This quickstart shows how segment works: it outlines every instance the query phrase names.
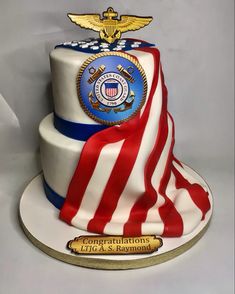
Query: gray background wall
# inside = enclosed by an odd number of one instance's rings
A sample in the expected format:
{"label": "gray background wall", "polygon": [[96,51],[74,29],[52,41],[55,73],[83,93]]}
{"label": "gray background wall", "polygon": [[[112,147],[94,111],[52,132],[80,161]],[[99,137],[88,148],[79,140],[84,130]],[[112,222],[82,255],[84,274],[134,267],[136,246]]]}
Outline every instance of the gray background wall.
{"label": "gray background wall", "polygon": [[[118,11],[124,14],[151,15],[155,18],[151,25],[137,32],[131,32],[126,35],[144,39],[155,42],[161,51],[162,62],[169,93],[169,109],[175,119],[176,127],[176,152],[182,160],[202,160],[213,166],[218,162],[225,165],[231,163],[231,156],[233,148],[233,79],[234,73],[233,40],[233,0],[194,0],[100,1],[77,1],[49,0],[45,1],[9,0],[0,2],[1,23],[0,28],[0,92],[2,96],[0,100],[0,135],[6,137],[0,148],[8,152],[16,152],[24,150],[35,151],[38,145],[38,136],[37,129],[40,121],[52,108],[49,61],[48,55],[53,46],[59,42],[67,40],[80,39],[90,36],[97,36],[95,32],[83,30],[72,24],[66,16],[66,12],[89,13],[101,12],[109,6],[113,6]],[[17,131],[21,131],[16,142]],[[3,129],[7,130],[8,136]]]}
{"label": "gray background wall", "polygon": [[[63,282],[63,274],[70,282],[70,290],[75,289],[77,269],[57,262],[37,252],[30,244],[26,243],[25,238],[21,233],[16,216],[16,203],[25,185],[40,169],[38,158],[38,126],[42,118],[53,109],[48,54],[55,44],[68,40],[81,39],[91,36],[96,36],[95,32],[82,30],[71,23],[66,16],[66,12],[83,13],[100,13],[111,5],[121,14],[152,15],[154,19],[150,26],[136,32],[129,32],[126,36],[139,38],[156,43],[161,52],[162,63],[169,94],[169,103],[168,107],[174,118],[176,126],[176,145],[175,152],[177,157],[202,173],[211,186],[215,199],[215,214],[211,229],[206,236],[210,248],[205,249],[206,256],[194,257],[194,271],[200,278],[200,283],[195,286],[195,292],[208,293],[232,293],[232,289],[233,205],[234,87],[234,0],[121,0],[117,1],[93,0],[40,0],[0,0],[0,170],[1,236],[2,252],[10,252],[0,259],[2,286],[3,291],[10,287],[14,293],[14,285],[27,294],[25,272],[31,276],[32,272],[46,283],[34,288],[34,293],[43,293],[39,290],[55,289],[40,267],[36,270],[33,265],[41,261],[43,266],[48,266],[51,274],[56,279],[55,270],[61,277],[57,285]],[[143,274],[148,284],[142,287],[141,278],[136,281],[134,276],[139,274],[129,274],[130,282],[135,290],[159,290],[168,293],[166,276],[173,278],[176,291],[183,293],[193,293],[190,282],[193,278],[185,265],[184,257],[181,264],[179,260],[148,271],[136,271]],[[79,274],[88,282],[83,285],[83,290],[91,290],[91,280],[85,277],[91,274],[80,268]],[[114,276],[104,273],[110,281],[98,280],[103,286],[117,283]],[[188,283],[180,278],[178,268],[182,269],[182,274],[189,278]],[[125,274],[117,276],[119,280],[125,283]],[[21,245],[16,254],[14,245],[16,242]],[[15,283],[11,283],[12,277],[11,273],[15,273]],[[60,287],[56,293],[64,293]],[[25,261],[20,260],[19,256],[23,256]],[[37,279],[31,277],[37,285]],[[93,280],[96,274],[92,272]]]}

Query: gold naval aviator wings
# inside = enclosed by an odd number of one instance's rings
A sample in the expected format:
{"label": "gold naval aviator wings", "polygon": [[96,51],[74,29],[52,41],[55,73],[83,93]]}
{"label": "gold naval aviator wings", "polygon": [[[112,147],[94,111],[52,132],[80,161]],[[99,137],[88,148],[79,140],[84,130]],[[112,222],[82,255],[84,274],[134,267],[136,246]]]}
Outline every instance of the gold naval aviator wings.
{"label": "gold naval aviator wings", "polygon": [[116,40],[121,38],[121,34],[128,31],[134,31],[142,28],[147,25],[152,21],[152,17],[144,17],[129,15],[121,15],[119,20],[117,17],[118,15],[111,6],[106,10],[108,11],[103,12],[103,18],[98,14],[75,14],[69,13],[68,16],[71,21],[83,28],[90,29],[99,32],[100,38],[108,42],[108,43],[112,43]]}

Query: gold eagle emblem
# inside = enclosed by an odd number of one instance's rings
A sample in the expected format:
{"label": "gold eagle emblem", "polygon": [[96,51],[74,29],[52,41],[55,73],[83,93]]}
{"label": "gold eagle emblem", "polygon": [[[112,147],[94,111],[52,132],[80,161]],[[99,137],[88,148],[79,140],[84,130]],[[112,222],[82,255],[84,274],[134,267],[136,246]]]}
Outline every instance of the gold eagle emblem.
{"label": "gold eagle emblem", "polygon": [[111,6],[106,10],[108,11],[103,12],[103,18],[98,14],[73,14],[69,13],[68,16],[71,21],[83,28],[90,29],[99,32],[100,38],[108,42],[108,43],[112,43],[116,40],[121,38],[121,34],[128,31],[134,31],[139,29],[147,25],[152,21],[152,17],[142,17],[130,15],[121,15],[119,20],[117,17],[118,15]]}

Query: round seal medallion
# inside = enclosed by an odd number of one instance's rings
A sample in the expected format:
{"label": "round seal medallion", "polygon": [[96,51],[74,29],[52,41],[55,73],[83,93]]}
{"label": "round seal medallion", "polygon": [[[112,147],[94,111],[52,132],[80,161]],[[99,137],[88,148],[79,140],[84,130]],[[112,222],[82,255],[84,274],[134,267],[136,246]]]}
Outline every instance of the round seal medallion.
{"label": "round seal medallion", "polygon": [[80,103],[83,109],[91,118],[100,123],[107,125],[112,125],[119,124],[133,117],[142,107],[145,101],[147,89],[147,83],[144,71],[141,65],[130,55],[120,52],[106,52],[93,55],[84,62],[78,74],[77,81],[77,90]]}

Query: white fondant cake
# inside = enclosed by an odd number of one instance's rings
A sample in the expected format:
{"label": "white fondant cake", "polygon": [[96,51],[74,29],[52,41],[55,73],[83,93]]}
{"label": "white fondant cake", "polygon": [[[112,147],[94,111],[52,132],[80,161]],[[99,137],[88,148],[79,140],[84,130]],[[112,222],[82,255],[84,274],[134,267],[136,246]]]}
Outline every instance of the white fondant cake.
{"label": "white fondant cake", "polygon": [[[130,56],[136,60],[144,71],[147,82],[147,90],[145,102],[137,114],[122,123],[107,127],[91,118],[84,109],[79,100],[79,92],[77,86],[78,75],[84,63],[95,54],[78,50],[79,44],[75,46],[62,46],[52,51],[50,55],[55,113],[47,116],[40,124],[41,152],[42,165],[45,182],[45,192],[49,200],[59,209],[58,213],[61,219],[74,226],[94,233],[131,236],[153,234],[169,237],[179,237],[193,231],[200,223],[211,208],[207,188],[204,183],[195,178],[186,167],[173,156],[174,136],[174,126],[173,121],[167,110],[167,93],[161,68],[159,50],[151,46],[137,46],[139,42],[135,41],[135,48],[125,52],[126,56]],[[110,49],[110,53],[119,51]],[[126,51],[122,46],[119,50]]]}

